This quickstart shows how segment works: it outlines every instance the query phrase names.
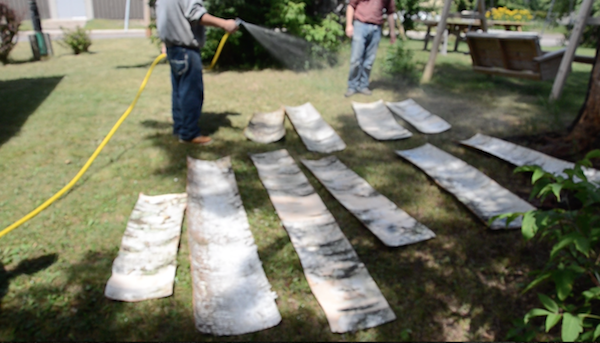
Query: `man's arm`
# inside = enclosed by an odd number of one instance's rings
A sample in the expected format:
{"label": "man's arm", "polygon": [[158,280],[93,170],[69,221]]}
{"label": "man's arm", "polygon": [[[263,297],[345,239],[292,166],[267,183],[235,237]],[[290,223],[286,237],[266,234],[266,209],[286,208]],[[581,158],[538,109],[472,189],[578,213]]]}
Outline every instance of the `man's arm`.
{"label": "man's arm", "polygon": [[393,44],[396,42],[395,25],[396,24],[394,18],[394,13],[389,13],[387,17],[389,28],[390,39],[390,43]]}
{"label": "man's arm", "polygon": [[348,4],[346,12],[346,28],[345,30],[347,37],[352,38],[353,34],[353,26],[354,14],[355,10],[353,6]]}
{"label": "man's arm", "polygon": [[237,31],[238,27],[235,20],[231,19],[227,20],[205,13],[200,19],[200,24],[206,26],[211,26],[220,28],[231,34]]}

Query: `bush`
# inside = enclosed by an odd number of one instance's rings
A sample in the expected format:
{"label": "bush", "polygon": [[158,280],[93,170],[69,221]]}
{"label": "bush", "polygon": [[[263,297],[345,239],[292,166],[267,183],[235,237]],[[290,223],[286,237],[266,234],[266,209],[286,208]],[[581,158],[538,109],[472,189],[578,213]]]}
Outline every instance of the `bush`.
{"label": "bush", "polygon": [[15,37],[17,37],[18,29],[21,21],[19,17],[15,14],[15,11],[5,4],[0,2],[0,61],[4,64],[8,63],[8,57],[10,52],[16,44],[16,40]]}
{"label": "bush", "polygon": [[[544,330],[548,332],[557,325],[561,323],[560,336],[561,341],[596,341],[600,336],[600,185],[588,181],[581,166],[591,167],[590,158],[600,157],[600,149],[589,153],[584,160],[577,163],[575,167],[564,171],[566,177],[549,174],[536,166],[517,167],[516,171],[533,172],[532,181],[534,185],[531,195],[544,198],[548,196],[555,197],[565,207],[548,210],[534,210],[523,214],[522,233],[526,240],[536,239],[547,241],[553,245],[544,269],[535,273],[537,277],[525,288],[524,293],[542,283],[550,281],[554,284],[555,291],[549,295],[538,293],[538,297],[544,308],[534,308],[526,314],[519,329],[523,332],[533,317],[545,317]],[[535,337],[519,336],[513,335],[511,339],[532,339]],[[516,217],[508,214],[509,220]],[[558,340],[558,336],[549,340]]]}
{"label": "bush", "polygon": [[387,51],[383,67],[385,72],[395,76],[401,76],[412,82],[417,79],[417,71],[415,63],[413,60],[413,52],[407,49],[403,41],[399,39],[395,44],[390,46]]}
{"label": "bush", "polygon": [[[238,17],[251,23],[270,28],[278,28],[285,32],[305,39],[330,51],[336,52],[339,47],[344,33],[343,28],[335,15],[321,15],[318,9],[321,2],[314,0],[297,1],[283,0],[223,0],[206,2],[208,12],[213,15],[225,18],[233,18]],[[258,68],[271,66],[277,63],[262,46],[256,42],[246,30],[242,29],[229,37],[219,61],[219,65],[233,65],[244,68]],[[206,45],[202,51],[202,57],[204,61],[211,61],[218,45],[224,33],[222,30],[208,28]]]}
{"label": "bush", "polygon": [[71,49],[76,56],[82,52],[87,52],[92,43],[88,31],[78,26],[75,30],[69,30],[61,27],[63,35],[62,45],[67,47]]}

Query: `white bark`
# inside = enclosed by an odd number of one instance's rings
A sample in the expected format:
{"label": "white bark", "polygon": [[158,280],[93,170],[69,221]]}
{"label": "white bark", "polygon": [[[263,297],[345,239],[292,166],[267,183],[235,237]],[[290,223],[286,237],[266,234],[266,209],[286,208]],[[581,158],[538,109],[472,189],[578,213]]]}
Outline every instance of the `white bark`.
{"label": "white bark", "polygon": [[324,310],[332,332],[343,333],[377,326],[395,319],[396,317],[376,284],[344,235],[331,214],[299,168],[285,149],[272,152],[256,154],[250,156],[258,170],[261,179],[301,261],[306,278],[313,293]]}
{"label": "white bark", "polygon": [[291,122],[309,151],[324,153],[330,153],[336,151],[340,151],[346,148],[345,144],[329,124],[325,122],[317,110],[309,103],[296,107],[285,106],[285,110]]}
{"label": "white bark", "polygon": [[148,196],[140,194],[129,220],[123,237],[119,254],[113,263],[112,274],[106,285],[105,296],[111,299],[131,302],[164,297],[172,295],[176,268],[176,257],[180,240],[181,226],[186,203],[186,194],[173,194],[157,196]]}
{"label": "white bark", "polygon": [[[488,136],[481,134],[477,134],[471,138],[460,142],[461,144],[475,148],[488,153],[499,158],[509,162],[517,166],[534,165],[540,166],[544,171],[557,175],[567,178],[567,175],[562,172],[566,169],[573,169],[576,164],[565,161],[522,146],[493,137]],[[589,168],[583,168],[583,173],[589,181],[600,183],[600,171]]]}
{"label": "white bark", "polygon": [[[512,193],[478,170],[459,159],[430,144],[426,144],[418,148],[395,152],[399,155],[414,164],[431,177],[442,187],[452,194],[488,225],[490,219],[494,216],[508,213],[525,212],[536,208]],[[506,219],[497,219],[490,224],[490,229],[521,228],[521,217],[506,226]]]}
{"label": "white bark", "polygon": [[413,100],[409,99],[404,101],[395,103],[387,102],[386,104],[392,112],[415,127],[419,131],[426,134],[437,134],[448,130],[452,127],[450,124],[438,116],[430,113]]}
{"label": "white bark", "polygon": [[338,201],[354,215],[374,234],[386,245],[394,247],[415,243],[433,238],[435,234],[428,228],[399,208],[387,198],[376,191],[363,179],[347,167],[334,156],[330,156],[316,161],[300,160]]}
{"label": "white bark", "polygon": [[352,102],[352,106],[356,115],[358,123],[362,130],[377,140],[392,140],[408,138],[412,136],[412,133],[400,125],[395,119],[393,115],[385,105],[381,99],[379,101],[371,103],[364,103]]}
{"label": "white bark", "polygon": [[219,335],[238,335],[266,329],[276,325],[282,320],[275,302],[276,297],[263,270],[238,190],[229,156],[214,162],[197,160],[188,157],[188,213],[187,217],[193,287],[194,315],[197,329],[201,332]]}
{"label": "white bark", "polygon": [[277,111],[266,113],[260,112],[254,114],[244,132],[245,136],[249,139],[256,142],[266,144],[278,141],[285,136],[284,119],[285,115],[283,107]]}

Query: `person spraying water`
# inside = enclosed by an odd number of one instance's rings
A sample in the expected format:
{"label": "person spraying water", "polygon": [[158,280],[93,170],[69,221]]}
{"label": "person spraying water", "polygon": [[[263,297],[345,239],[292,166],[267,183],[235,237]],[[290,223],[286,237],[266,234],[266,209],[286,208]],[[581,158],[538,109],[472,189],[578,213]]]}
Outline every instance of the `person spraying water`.
{"label": "person spraying water", "polygon": [[208,13],[202,0],[157,0],[156,5],[157,28],[159,36],[166,48],[167,58],[171,67],[172,100],[173,134],[178,137],[180,142],[202,145],[208,145],[213,141],[210,137],[202,135],[198,123],[202,110],[204,99],[204,90],[202,74],[202,65],[200,51],[206,41],[205,26],[211,26],[220,28],[231,34],[238,30],[238,21],[231,19],[225,19],[213,16]]}

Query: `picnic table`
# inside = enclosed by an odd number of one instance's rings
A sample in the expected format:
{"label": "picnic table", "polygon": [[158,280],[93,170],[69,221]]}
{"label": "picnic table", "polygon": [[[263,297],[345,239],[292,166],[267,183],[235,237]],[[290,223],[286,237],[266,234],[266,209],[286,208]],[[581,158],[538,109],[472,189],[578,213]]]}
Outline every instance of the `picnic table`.
{"label": "picnic table", "polygon": [[[480,19],[471,19],[463,18],[451,19],[451,18],[447,20],[447,33],[452,34],[456,36],[455,46],[453,51],[457,51],[460,40],[464,40],[461,34],[471,31],[476,31],[482,28],[481,21]],[[488,26],[504,26],[505,30],[510,32],[513,28],[517,31],[522,32],[522,26],[528,25],[530,23],[505,21],[494,21],[488,20]],[[424,46],[423,50],[427,50],[428,42],[434,37],[431,33],[431,29],[438,26],[439,21],[435,20],[417,20],[416,23],[420,23],[427,26],[427,30],[424,41]],[[447,36],[444,36],[444,45],[443,54],[446,50],[447,42]]]}

